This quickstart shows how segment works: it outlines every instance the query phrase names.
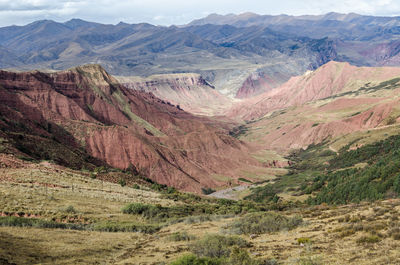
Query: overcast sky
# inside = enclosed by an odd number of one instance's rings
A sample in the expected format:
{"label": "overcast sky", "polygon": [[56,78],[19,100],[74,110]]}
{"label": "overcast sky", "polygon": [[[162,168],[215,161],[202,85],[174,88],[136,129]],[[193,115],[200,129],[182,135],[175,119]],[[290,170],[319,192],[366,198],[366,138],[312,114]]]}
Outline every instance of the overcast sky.
{"label": "overcast sky", "polygon": [[217,13],[221,14],[251,12],[276,15],[281,14],[297,15],[310,14],[322,14],[334,11],[335,12],[346,13],[353,12],[361,14],[388,16],[400,16],[400,0],[81,0],[0,0],[0,27],[14,24],[23,25],[39,19],[50,19],[61,22],[74,18],[79,18],[90,21],[115,24],[121,21],[128,23],[146,22],[159,25],[185,24],[194,19],[200,18],[212,13]]}

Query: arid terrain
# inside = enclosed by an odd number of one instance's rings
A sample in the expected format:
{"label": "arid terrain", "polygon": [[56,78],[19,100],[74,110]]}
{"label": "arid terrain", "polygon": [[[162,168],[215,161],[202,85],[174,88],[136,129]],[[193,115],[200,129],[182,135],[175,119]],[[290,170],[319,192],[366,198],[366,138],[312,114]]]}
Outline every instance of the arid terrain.
{"label": "arid terrain", "polygon": [[76,19],[61,23],[49,20],[37,21],[27,25],[0,27],[0,264],[54,264],[245,265],[400,264],[400,104],[399,17],[379,17],[334,13],[318,16],[267,16],[246,13],[239,15],[211,15],[184,25],[170,27],[123,23],[108,25]]}

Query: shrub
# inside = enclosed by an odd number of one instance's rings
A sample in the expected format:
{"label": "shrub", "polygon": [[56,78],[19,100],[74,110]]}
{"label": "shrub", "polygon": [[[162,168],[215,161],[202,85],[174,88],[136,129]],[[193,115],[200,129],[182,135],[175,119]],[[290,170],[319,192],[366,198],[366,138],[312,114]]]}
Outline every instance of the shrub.
{"label": "shrub", "polygon": [[290,230],[295,228],[303,223],[301,216],[287,217],[271,212],[266,213],[252,213],[245,216],[227,226],[229,230],[230,228],[230,232],[237,234],[260,234],[279,231],[285,229]]}
{"label": "shrub", "polygon": [[251,183],[253,182],[249,180],[241,177],[242,178],[240,178],[237,180],[244,182]]}
{"label": "shrub", "polygon": [[139,185],[135,183],[132,187],[132,188],[136,189],[140,189],[140,186]]}
{"label": "shrub", "polygon": [[162,226],[154,225],[143,224],[123,223],[108,223],[86,224],[61,223],[34,218],[27,218],[17,217],[11,216],[13,217],[0,217],[0,226],[23,227],[49,228],[58,229],[84,230],[91,231],[116,232],[135,232],[150,233],[154,233],[160,230]]}
{"label": "shrub", "polygon": [[232,246],[237,246],[242,248],[250,246],[248,242],[241,238],[236,236],[226,236],[215,234],[210,234],[205,236],[201,239],[192,244],[190,247],[193,253],[200,257],[207,257],[216,258],[227,257],[230,255]]}
{"label": "shrub", "polygon": [[74,207],[70,205],[71,206],[66,207],[65,210],[66,213],[77,213],[77,212]]}
{"label": "shrub", "polygon": [[186,232],[176,232],[172,234],[168,237],[169,242],[170,241],[175,241],[173,242],[184,241],[190,241],[195,239],[195,236],[191,235],[190,235]]}
{"label": "shrub", "polygon": [[172,265],[221,265],[223,264],[221,260],[220,259],[212,258],[200,258],[193,254],[189,254],[181,257],[169,264]]}
{"label": "shrub", "polygon": [[206,195],[208,195],[213,193],[217,190],[215,190],[211,188],[202,188],[202,193]]}
{"label": "shrub", "polygon": [[95,231],[110,232],[138,232],[150,234],[157,232],[161,229],[161,226],[157,225],[147,224],[125,223],[118,223],[106,222],[104,223],[100,223],[94,224],[92,229]]}
{"label": "shrub", "polygon": [[358,239],[357,238],[357,243],[361,244],[366,243],[376,243],[380,241],[381,240],[379,236],[375,235],[370,235],[366,236],[363,236]]}
{"label": "shrub", "polygon": [[212,221],[212,219],[210,215],[199,215],[197,216],[190,216],[186,218],[185,217],[184,223],[188,224],[199,223],[210,221]]}
{"label": "shrub", "polygon": [[297,239],[298,244],[309,244],[311,243],[311,239],[310,238],[302,237]]}
{"label": "shrub", "polygon": [[121,187],[127,186],[126,185],[126,181],[124,179],[120,179],[118,183],[122,186]]}
{"label": "shrub", "polygon": [[247,251],[239,248],[235,246],[235,247],[232,248],[231,254],[227,263],[227,264],[232,265],[258,265],[265,264],[265,262],[261,263],[261,261],[255,260],[250,257]]}
{"label": "shrub", "polygon": [[141,214],[148,210],[152,205],[150,205],[139,203],[132,203],[130,204],[125,206],[122,210],[123,213],[128,214]]}
{"label": "shrub", "polygon": [[0,217],[0,226],[30,227],[45,228],[54,228],[65,229],[82,230],[86,229],[84,225],[76,224],[58,223],[53,221],[48,221],[43,219],[16,217],[13,216],[9,217]]}

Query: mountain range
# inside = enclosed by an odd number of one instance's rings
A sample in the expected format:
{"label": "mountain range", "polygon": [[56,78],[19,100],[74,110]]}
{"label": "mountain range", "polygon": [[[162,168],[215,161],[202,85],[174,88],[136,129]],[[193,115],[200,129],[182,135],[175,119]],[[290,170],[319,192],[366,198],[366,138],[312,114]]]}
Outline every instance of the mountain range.
{"label": "mountain range", "polygon": [[62,23],[46,20],[25,25],[0,28],[0,264],[212,264],[221,265],[244,264],[399,264],[400,215],[400,18],[331,13],[319,16],[263,16],[251,13],[238,15],[212,15],[185,25],[164,27],[147,24],[127,24],[107,25],[75,19]]}
{"label": "mountain range", "polygon": [[179,27],[174,26],[164,27],[147,24],[127,24],[107,25],[75,19],[62,23],[46,20],[34,22],[25,26],[13,26],[0,28],[0,67],[21,70],[45,69],[60,70],[87,63],[101,64],[111,74],[121,76],[140,76],[145,77],[156,74],[191,73],[199,74],[218,91],[230,97],[246,98],[276,87],[287,81],[290,77],[300,75],[309,70],[313,70],[331,60],[346,61],[358,66],[366,66],[399,65],[399,32],[400,17],[375,17],[352,14],[347,15],[332,13],[322,16],[263,16],[247,13],[240,15],[212,15]]}

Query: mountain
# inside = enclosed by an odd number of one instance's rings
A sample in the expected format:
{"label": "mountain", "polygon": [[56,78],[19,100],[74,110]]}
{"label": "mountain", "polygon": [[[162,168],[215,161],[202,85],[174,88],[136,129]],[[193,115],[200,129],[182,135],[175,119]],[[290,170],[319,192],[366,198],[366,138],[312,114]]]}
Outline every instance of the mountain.
{"label": "mountain", "polygon": [[244,13],[239,15],[230,14],[225,16],[214,14],[202,19],[196,20],[188,24],[187,27],[207,25],[209,24],[218,25],[228,25],[244,29],[250,27],[258,26],[267,28],[277,32],[283,32],[301,37],[306,37],[316,39],[328,38],[333,41],[337,55],[336,60],[349,62],[355,65],[362,66],[375,66],[386,65],[399,66],[399,61],[397,55],[399,51],[398,49],[398,42],[400,31],[400,17],[385,17],[365,16],[352,13],[348,14],[332,13],[316,16],[293,16],[283,15],[275,16]]}
{"label": "mountain", "polygon": [[399,52],[400,17],[377,17],[334,13],[318,16],[263,16],[249,13],[238,15],[212,15],[184,26],[159,27],[148,24],[125,24],[107,25],[75,19],[62,23],[47,20],[37,21],[24,26],[13,26],[0,28],[0,43],[1,67],[22,70],[45,69],[60,70],[88,63],[100,64],[112,74],[120,76],[139,76],[144,77],[161,74],[190,73],[199,74],[219,92],[232,98],[247,98],[277,87],[293,77],[315,69],[331,60],[345,61],[358,66],[396,66],[400,65]]}
{"label": "mountain", "polygon": [[160,27],[147,24],[129,24],[105,25],[76,19],[63,23],[59,23],[49,20],[37,21],[25,26],[15,26],[0,28],[0,44],[11,54],[18,54],[18,60],[2,60],[2,68],[16,68],[20,70],[47,69],[59,70],[88,63],[99,63],[112,74],[122,76],[147,76],[156,74],[195,73],[199,74],[220,92],[231,97],[241,97],[261,92],[258,86],[246,92],[239,92],[246,80],[255,74],[275,81],[269,86],[274,87],[286,81],[291,76],[302,74],[307,70],[314,69],[326,62],[336,58],[334,43],[326,38],[318,39],[297,36],[283,32],[277,32],[264,27],[255,26],[244,29],[231,26],[208,25],[179,28],[175,27]]}
{"label": "mountain", "polygon": [[159,98],[170,102],[175,105],[179,105],[179,108],[194,114],[200,115],[215,116],[220,114],[232,106],[233,102],[230,98],[222,94],[204,80],[199,74],[188,73],[186,74],[170,74],[150,76],[146,78],[138,77],[122,77],[124,76],[116,77],[121,84],[128,88],[136,90],[150,92]]}
{"label": "mountain", "polygon": [[302,76],[292,77],[289,81],[277,88],[269,91],[258,96],[244,101],[236,105],[229,111],[228,116],[233,117],[241,117],[247,120],[260,118],[273,111],[295,106],[300,106],[309,102],[348,93],[361,87],[377,85],[382,82],[400,76],[400,68],[394,67],[383,67],[379,68],[369,67],[358,67],[345,63],[331,61],[313,72],[309,72]]}
{"label": "mountain", "polygon": [[151,93],[128,89],[120,84],[99,65],[86,65],[59,72],[49,73],[36,71],[19,73],[0,71],[0,92],[1,108],[0,135],[12,144],[12,153],[31,159],[39,160],[43,159],[52,160],[62,165],[77,168],[91,168],[105,164],[122,169],[129,169],[162,184],[173,186],[182,190],[200,192],[201,188],[216,187],[226,185],[226,180],[239,178],[244,170],[260,170],[262,165],[249,155],[250,146],[230,136],[224,126],[217,121],[196,117],[165,101],[157,98]]}
{"label": "mountain", "polygon": [[[383,134],[396,133],[396,125],[399,119],[398,109],[399,103],[397,95],[400,88],[400,68],[390,67],[357,67],[346,63],[330,62],[313,72],[310,72],[302,76],[294,77],[280,87],[253,98],[244,101],[232,108],[228,114],[232,117],[240,116],[250,121],[245,125],[241,127],[241,139],[262,144],[268,149],[273,149],[283,153],[295,148],[306,148],[311,144],[328,143],[338,141],[342,143],[341,147],[353,141],[357,142],[361,139],[380,138]],[[374,133],[369,134],[370,130],[378,130]]]}
{"label": "mountain", "polygon": [[217,25],[231,25],[236,27],[243,28],[254,26],[263,26],[281,32],[285,32],[301,36],[306,36],[312,38],[322,38],[327,37],[336,39],[337,38],[345,40],[356,40],[361,41],[375,39],[396,39],[395,35],[399,34],[400,17],[389,17],[365,16],[353,13],[343,14],[333,12],[323,15],[307,15],[299,16],[279,15],[275,16],[269,15],[260,15],[252,13],[246,13],[237,15],[233,14],[224,15],[212,14],[205,18],[193,21],[186,26],[198,26],[210,24]]}

